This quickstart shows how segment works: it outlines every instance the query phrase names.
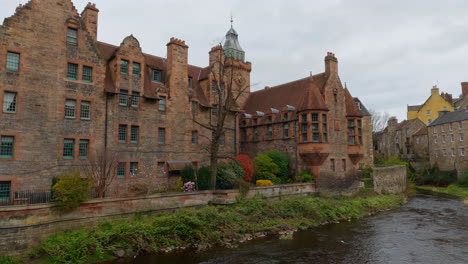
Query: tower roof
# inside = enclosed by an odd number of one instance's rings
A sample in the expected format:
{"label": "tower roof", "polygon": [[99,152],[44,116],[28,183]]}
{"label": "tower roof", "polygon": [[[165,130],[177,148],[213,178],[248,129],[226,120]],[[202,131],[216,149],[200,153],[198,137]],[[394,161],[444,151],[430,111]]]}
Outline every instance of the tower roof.
{"label": "tower roof", "polygon": [[239,51],[243,51],[238,41],[238,34],[231,25],[231,27],[229,30],[226,34],[226,39],[224,44],[223,47],[224,50],[231,49],[237,50]]}

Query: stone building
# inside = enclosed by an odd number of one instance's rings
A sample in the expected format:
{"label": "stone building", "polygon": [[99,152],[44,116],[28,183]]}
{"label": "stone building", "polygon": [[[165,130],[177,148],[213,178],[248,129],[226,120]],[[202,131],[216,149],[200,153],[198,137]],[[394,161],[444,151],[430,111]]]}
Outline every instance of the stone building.
{"label": "stone building", "polygon": [[468,109],[461,109],[453,112],[441,112],[439,117],[432,123],[428,127],[427,131],[429,142],[430,163],[431,167],[437,167],[442,171],[447,171],[456,170],[461,173],[468,169],[468,159],[465,155],[465,150],[468,150],[468,145],[464,139],[468,136]]}
{"label": "stone building", "polygon": [[418,118],[425,124],[427,125],[437,118],[439,111],[454,111],[452,94],[444,93],[439,94],[439,89],[436,85],[431,90],[431,96],[421,105],[407,105],[407,119],[410,120]]}
{"label": "stone building", "polygon": [[[325,57],[326,69],[324,73],[273,88],[250,93],[251,62],[245,61],[245,53],[239,44],[237,32],[232,28],[227,32],[224,46],[215,46],[210,51],[205,68],[188,64],[188,47],[184,41],[172,37],[167,44],[167,53],[165,58],[143,53],[136,37],[128,36],[117,46],[97,41],[99,11],[94,4],[88,4],[80,15],[70,0],[31,0],[25,5],[18,7],[14,15],[6,19],[0,29],[0,101],[2,108],[0,115],[0,199],[10,199],[17,190],[50,189],[52,178],[72,168],[79,168],[90,159],[105,150],[116,155],[119,161],[113,185],[109,193],[127,194],[134,183],[142,183],[148,186],[166,186],[175,181],[180,170],[187,165],[197,167],[208,164],[209,154],[207,150],[212,139],[212,133],[209,127],[216,123],[221,98],[226,98],[225,89],[241,95],[227,115],[224,133],[217,138],[220,148],[220,158],[230,158],[244,151],[252,156],[264,150],[280,149],[292,154],[300,171],[304,170],[306,165],[319,175],[343,177],[354,172],[365,161],[367,139],[370,128],[347,89],[343,88],[339,79],[337,59],[331,52]],[[225,73],[220,77],[221,68]]]}

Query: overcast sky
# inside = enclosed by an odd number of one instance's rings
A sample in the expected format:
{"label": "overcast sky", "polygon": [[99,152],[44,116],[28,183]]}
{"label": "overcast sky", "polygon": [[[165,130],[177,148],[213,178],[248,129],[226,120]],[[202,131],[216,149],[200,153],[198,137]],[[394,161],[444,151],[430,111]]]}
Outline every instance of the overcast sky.
{"label": "overcast sky", "polygon": [[[422,104],[430,94],[431,87],[436,84],[444,91],[451,93],[457,98],[461,91],[460,82],[468,80],[468,0],[352,0],[325,0],[321,1],[303,0],[251,0],[247,1],[195,0],[137,0],[94,0],[100,10],[99,17],[98,40],[117,45],[128,35],[132,34],[139,40],[144,52],[165,57],[167,43],[170,37],[176,37],[186,41],[189,46],[189,64],[205,67],[208,63],[208,52],[211,47],[222,41],[230,25],[230,13],[234,15],[234,27],[239,34],[240,44],[246,52],[246,59],[252,63],[251,83],[256,85],[251,90],[262,89],[266,86],[273,86],[324,71],[324,57],[327,51],[334,52],[339,60],[339,71],[342,82],[346,82],[352,95],[359,97],[368,108],[398,116],[399,120],[406,118],[406,104]],[[27,2],[27,0],[1,0],[0,19],[11,16],[18,4]],[[88,0],[74,0],[75,5],[81,13]]]}

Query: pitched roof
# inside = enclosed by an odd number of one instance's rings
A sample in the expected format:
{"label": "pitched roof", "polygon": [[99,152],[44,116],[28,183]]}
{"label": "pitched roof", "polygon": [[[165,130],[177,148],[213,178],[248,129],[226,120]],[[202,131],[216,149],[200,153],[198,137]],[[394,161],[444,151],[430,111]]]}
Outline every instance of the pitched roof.
{"label": "pitched roof", "polygon": [[408,111],[419,111],[419,109],[423,106],[421,105],[411,105],[413,106],[408,105],[407,108]]}
{"label": "pitched roof", "polygon": [[420,129],[420,130],[413,134],[413,136],[418,136],[427,135],[428,133],[427,134],[428,130],[427,127],[424,127]]}
{"label": "pitched roof", "polygon": [[246,113],[255,114],[257,111],[266,112],[272,108],[278,109],[282,109],[287,105],[295,106],[297,110],[328,110],[321,92],[326,81],[325,73],[319,74],[269,88],[267,86],[265,89],[254,92],[251,93],[248,99],[244,109]]}
{"label": "pitched roof", "polygon": [[441,116],[440,116],[433,121],[433,122],[428,125],[428,127],[444,124],[449,123],[456,122],[464,120],[468,120],[468,109],[462,109],[455,111],[451,112],[447,112]]}
{"label": "pitched roof", "polygon": [[353,98],[349,92],[350,91],[346,88],[344,89],[345,93],[345,98],[346,114],[347,116],[356,117],[362,117],[362,113],[361,112],[357,106]]}
{"label": "pitched roof", "polygon": [[409,121],[407,120],[403,120],[402,122],[398,123],[398,124],[396,128],[396,130],[402,129],[405,125],[409,123]]}
{"label": "pitched roof", "polygon": [[358,109],[360,109],[361,113],[363,116],[371,116],[370,112],[367,109],[362,103],[360,99],[356,97],[353,98],[355,102],[360,104],[360,108],[358,106]]}

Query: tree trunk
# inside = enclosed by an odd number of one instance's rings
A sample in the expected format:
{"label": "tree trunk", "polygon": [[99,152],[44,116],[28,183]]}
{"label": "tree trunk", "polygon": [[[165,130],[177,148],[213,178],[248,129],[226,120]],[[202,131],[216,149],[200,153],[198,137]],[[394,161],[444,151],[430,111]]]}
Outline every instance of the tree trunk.
{"label": "tree trunk", "polygon": [[211,146],[210,160],[211,178],[211,190],[215,190],[216,188],[216,184],[217,168],[217,164],[218,148],[216,140],[216,134],[215,136]]}

